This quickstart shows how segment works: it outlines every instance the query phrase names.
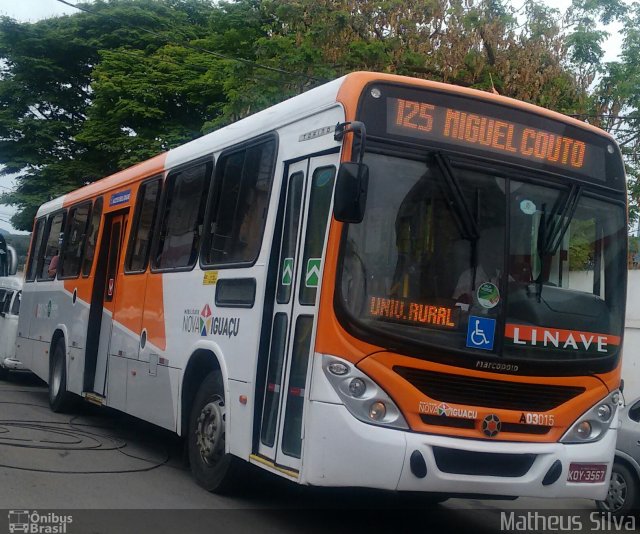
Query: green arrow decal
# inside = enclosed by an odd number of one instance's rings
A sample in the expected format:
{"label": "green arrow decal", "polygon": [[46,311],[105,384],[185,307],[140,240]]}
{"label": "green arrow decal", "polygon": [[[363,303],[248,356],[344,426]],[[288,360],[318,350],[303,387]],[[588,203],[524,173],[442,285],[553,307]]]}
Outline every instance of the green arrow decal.
{"label": "green arrow decal", "polygon": [[293,258],[284,258],[283,262],[282,271],[282,277],[281,284],[285,286],[291,285],[293,277]]}
{"label": "green arrow decal", "polygon": [[306,287],[317,287],[319,283],[320,273],[321,258],[309,258],[307,264],[305,282]]}

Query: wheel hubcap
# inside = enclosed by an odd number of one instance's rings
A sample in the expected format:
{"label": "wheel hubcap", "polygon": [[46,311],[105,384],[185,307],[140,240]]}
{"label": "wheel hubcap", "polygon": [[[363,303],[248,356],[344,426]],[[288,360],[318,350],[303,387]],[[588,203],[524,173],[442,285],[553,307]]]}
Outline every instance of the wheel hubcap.
{"label": "wheel hubcap", "polygon": [[224,453],[225,423],[225,416],[224,403],[221,398],[216,398],[204,406],[200,413],[196,427],[196,440],[199,452],[203,461],[209,465],[214,465]]}
{"label": "wheel hubcap", "polygon": [[609,487],[608,493],[606,498],[603,502],[603,507],[608,511],[615,512],[621,509],[625,502],[627,494],[627,485],[625,480],[619,473],[613,472]]}

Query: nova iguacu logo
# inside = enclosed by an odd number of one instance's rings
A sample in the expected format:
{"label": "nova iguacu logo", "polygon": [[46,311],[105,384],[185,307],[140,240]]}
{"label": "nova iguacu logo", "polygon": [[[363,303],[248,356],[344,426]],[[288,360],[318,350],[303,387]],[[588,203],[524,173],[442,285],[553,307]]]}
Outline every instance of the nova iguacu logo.
{"label": "nova iguacu logo", "polygon": [[211,335],[217,335],[226,336],[230,338],[238,336],[240,323],[240,318],[236,317],[213,317],[212,311],[209,305],[207,304],[200,310],[196,308],[184,309],[182,328],[183,332],[204,337]]}
{"label": "nova iguacu logo", "polygon": [[207,336],[211,328],[212,318],[212,313],[208,304],[205,304],[202,310],[194,309],[185,309],[183,316],[183,324],[182,328],[183,332],[191,333],[205,337]]}
{"label": "nova iguacu logo", "polygon": [[210,333],[213,335],[220,335],[230,337],[228,338],[237,336],[239,331],[240,319],[238,318],[217,317],[213,319]]}
{"label": "nova iguacu logo", "polygon": [[470,419],[476,419],[478,414],[477,410],[453,407],[450,406],[445,403],[431,403],[433,402],[419,401],[419,413],[423,414]]}

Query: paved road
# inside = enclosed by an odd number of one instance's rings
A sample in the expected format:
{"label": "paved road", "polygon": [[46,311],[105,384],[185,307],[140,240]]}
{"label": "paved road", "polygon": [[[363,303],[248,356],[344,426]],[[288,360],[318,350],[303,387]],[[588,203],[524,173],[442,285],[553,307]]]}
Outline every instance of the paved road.
{"label": "paved road", "polygon": [[[520,499],[516,501],[486,501],[454,499],[429,510],[422,498],[376,491],[345,489],[340,490],[312,489],[295,486],[256,469],[251,485],[241,497],[225,497],[207,493],[194,483],[184,462],[181,441],[173,434],[122,414],[85,404],[73,415],[54,414],[48,408],[46,386],[31,374],[16,373],[0,384],[0,509],[72,514],[73,523],[67,525],[66,533],[139,532],[323,532],[447,532],[500,532],[500,512],[514,513],[517,519],[528,510],[545,517],[581,513],[583,532],[601,531],[602,524],[592,522],[589,515],[594,509],[591,500],[552,501],[540,499]],[[8,528],[8,521],[0,515],[0,532]],[[512,531],[520,530],[514,519]]]}

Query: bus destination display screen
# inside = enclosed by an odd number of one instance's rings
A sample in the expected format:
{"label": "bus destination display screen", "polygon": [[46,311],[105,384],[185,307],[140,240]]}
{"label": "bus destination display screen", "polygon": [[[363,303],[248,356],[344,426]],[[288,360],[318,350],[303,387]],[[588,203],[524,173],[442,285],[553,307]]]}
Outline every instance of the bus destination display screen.
{"label": "bus destination display screen", "polygon": [[371,317],[378,319],[410,323],[418,325],[425,325],[447,329],[456,329],[460,321],[460,308],[455,308],[439,305],[433,305],[411,301],[407,299],[378,297],[373,295],[369,300],[369,312]]}
{"label": "bus destination display screen", "polygon": [[560,133],[556,133],[511,120],[507,112],[498,117],[436,104],[427,100],[419,101],[401,98],[387,97],[387,133],[440,142],[509,156],[529,163],[536,162],[562,170],[570,171],[598,180],[605,180],[605,156],[603,147]]}

